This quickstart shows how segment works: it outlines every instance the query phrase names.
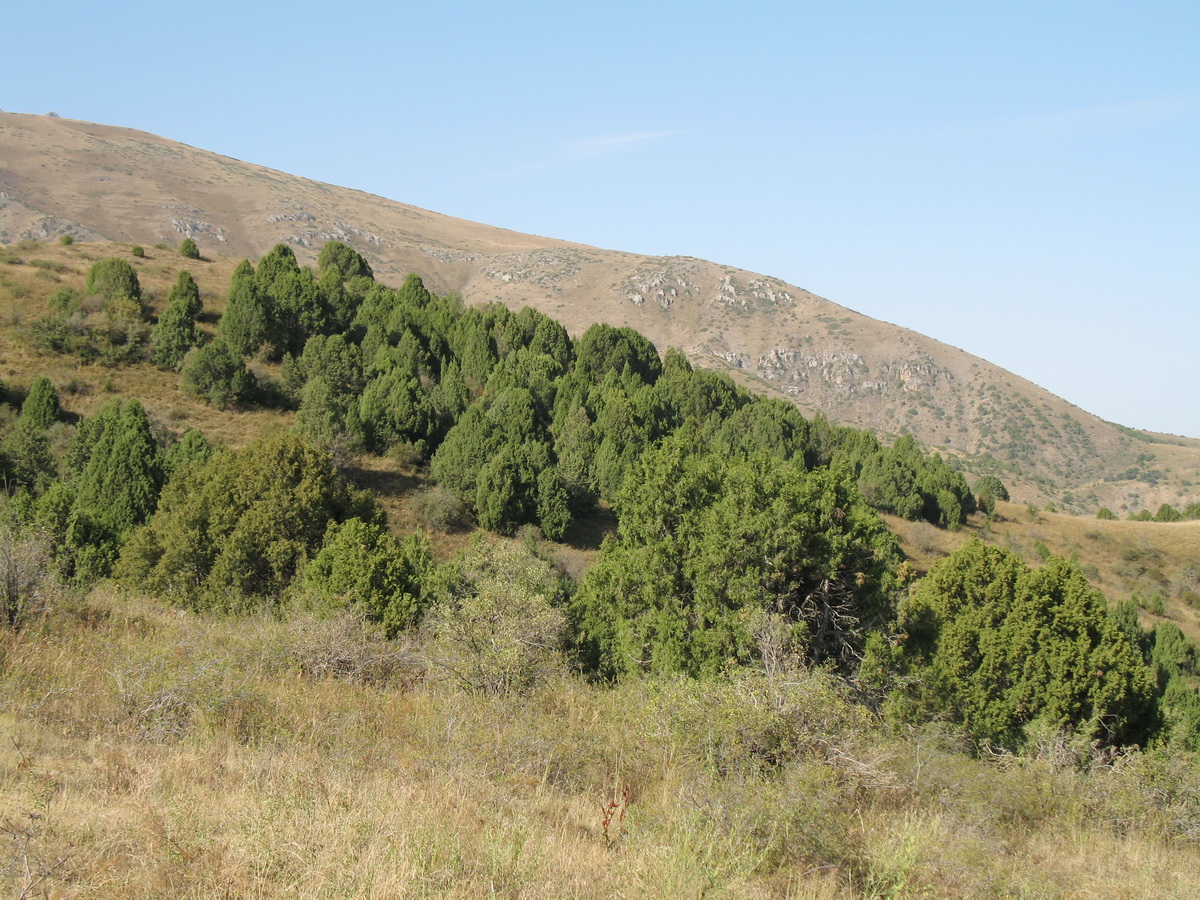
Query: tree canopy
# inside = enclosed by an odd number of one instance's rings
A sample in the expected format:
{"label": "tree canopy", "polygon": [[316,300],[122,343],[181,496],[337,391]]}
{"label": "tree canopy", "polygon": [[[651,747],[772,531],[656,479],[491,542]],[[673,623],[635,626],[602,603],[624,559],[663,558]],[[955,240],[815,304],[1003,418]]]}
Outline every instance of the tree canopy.
{"label": "tree canopy", "polygon": [[845,471],[823,470],[812,472],[762,454],[740,461],[690,449],[679,437],[642,454],[617,498],[620,538],[607,541],[581,586],[575,606],[584,660],[602,673],[613,675],[642,670],[704,674],[756,658],[759,651],[755,629],[764,615],[777,618],[811,659],[849,665],[858,656],[864,631],[886,619],[900,555],[893,537],[865,503]]}

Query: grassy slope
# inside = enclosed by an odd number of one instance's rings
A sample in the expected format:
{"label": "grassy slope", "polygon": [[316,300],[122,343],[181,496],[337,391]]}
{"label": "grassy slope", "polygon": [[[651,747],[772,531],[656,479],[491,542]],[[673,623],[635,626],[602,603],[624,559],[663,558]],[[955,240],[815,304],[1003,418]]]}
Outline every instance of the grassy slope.
{"label": "grassy slope", "polygon": [[[218,411],[178,388],[178,378],[145,365],[114,369],[80,365],[72,358],[34,352],[21,337],[21,326],[45,314],[49,297],[61,287],[80,287],[93,261],[118,254],[135,265],[151,310],[159,312],[181,268],[188,268],[200,287],[205,308],[203,327],[211,330],[224,307],[229,280],[237,260],[221,257],[192,262],[172,251],[148,247],[144,260],[130,255],[130,244],[77,243],[65,248],[53,242],[0,247],[0,378],[18,399],[38,375],[49,375],[59,388],[67,411],[87,415],[113,393],[141,398],[153,419],[176,433],[190,425],[227,444],[240,447],[265,429],[290,425],[290,414],[274,410]],[[972,533],[1023,553],[1031,564],[1039,561],[1034,549],[1039,540],[1055,555],[1076,556],[1097,585],[1114,601],[1136,592],[1147,597],[1158,591],[1163,595],[1169,612],[1195,637],[1200,639],[1200,613],[1179,601],[1184,591],[1200,591],[1200,522],[1172,524],[1108,522],[1041,511],[1031,518],[1025,506],[1003,503],[990,527],[979,518],[962,532],[946,533],[920,523],[888,520],[922,571]],[[426,482],[422,473],[393,459],[366,457],[354,463],[358,480],[380,492],[397,529],[410,529],[416,520],[407,501]],[[598,522],[581,529],[577,539],[584,556],[567,547],[556,549],[576,572],[611,522]],[[263,378],[276,374],[274,367],[259,362],[252,365]],[[439,538],[450,549],[463,543],[462,535]],[[49,262],[61,271],[39,267],[36,260]]]}
{"label": "grassy slope", "polygon": [[4,883],[9,896],[29,894],[78,898],[239,897],[1027,897],[1192,898],[1200,893],[1200,772],[1166,760],[1138,756],[1099,761],[1087,773],[1072,769],[1070,749],[1049,741],[1037,760],[972,761],[932,732],[888,736],[821,675],[797,672],[776,680],[749,673],[718,683],[647,682],[600,690],[564,673],[523,699],[468,696],[412,667],[415,657],[374,644],[348,620],[199,617],[100,589],[22,634],[0,634],[0,678],[6,699],[0,755],[0,825],[6,833]]}
{"label": "grassy slope", "polygon": [[[389,660],[348,621],[199,618],[104,590],[65,604],[38,629],[3,637],[0,775],[0,823],[7,834],[8,892],[18,896],[44,868],[50,896],[638,896],[829,897],[868,896],[1191,897],[1200,894],[1198,777],[1158,759],[1117,760],[1082,775],[1060,765],[1067,748],[1047,745],[1044,759],[998,765],[969,761],[931,734],[888,735],[848,706],[819,678],[799,673],[785,684],[753,678],[721,686],[630,684],[613,691],[593,689],[566,675],[524,701],[471,698],[421,674],[416,657]],[[111,370],[33,353],[13,328],[36,317],[55,288],[80,283],[93,259],[115,253],[112,244],[5,248],[11,260],[0,264],[0,378],[17,395],[40,373],[52,376],[70,413],[87,414],[113,392],[142,398],[154,419],[176,431],[189,424],[235,446],[288,420],[273,411],[219,413],[178,390],[175,377],[143,366]],[[950,534],[922,524],[889,521],[922,570],[974,532],[1037,559],[1036,542],[1079,559],[1113,598],[1157,585],[1180,626],[1198,638],[1195,612],[1176,599],[1194,575],[1200,524],[1100,522],[1002,504],[997,519]],[[190,262],[151,247],[145,260],[128,257],[160,306],[181,267],[187,266],[200,285],[211,324],[221,309],[233,261]],[[358,477],[382,490],[395,528],[412,527],[411,491],[423,484],[422,474],[384,457],[357,461]],[[551,548],[565,568],[582,569],[602,523],[575,546]],[[349,653],[374,680],[338,678],[326,664]],[[439,555],[451,553],[467,536],[437,535]],[[70,268],[60,273],[31,264],[43,258]],[[618,800],[606,836],[602,806]]]}

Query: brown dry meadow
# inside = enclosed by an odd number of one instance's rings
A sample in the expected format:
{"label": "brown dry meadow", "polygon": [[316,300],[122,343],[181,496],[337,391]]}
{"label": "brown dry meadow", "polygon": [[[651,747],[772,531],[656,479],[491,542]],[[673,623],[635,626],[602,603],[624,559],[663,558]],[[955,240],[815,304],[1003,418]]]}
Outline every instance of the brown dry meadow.
{"label": "brown dry meadow", "polygon": [[798,670],[773,678],[747,671],[714,681],[637,681],[612,687],[590,685],[564,669],[524,696],[487,697],[464,693],[424,665],[419,639],[400,646],[374,638],[348,615],[322,619],[305,612],[267,612],[236,618],[196,615],[102,586],[86,597],[56,596],[51,609],[21,632],[2,634],[0,665],[4,702],[0,728],[0,868],[7,896],[76,898],[223,897],[713,897],[844,898],[855,897],[1190,898],[1200,895],[1200,769],[1192,762],[1149,754],[1102,756],[1049,737],[1034,758],[973,759],[945,733],[888,731],[823,673]]}

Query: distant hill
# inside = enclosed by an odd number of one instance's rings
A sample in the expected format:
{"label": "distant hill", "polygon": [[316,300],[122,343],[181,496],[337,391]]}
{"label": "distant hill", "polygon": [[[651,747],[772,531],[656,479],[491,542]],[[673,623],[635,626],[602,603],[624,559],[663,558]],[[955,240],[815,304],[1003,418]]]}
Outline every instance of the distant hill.
{"label": "distant hill", "polygon": [[281,241],[291,244],[302,261],[312,261],[326,240],[344,240],[369,258],[378,279],[393,285],[414,271],[436,292],[458,291],[469,304],[498,301],[513,307],[532,305],[579,333],[597,320],[635,327],[662,347],[679,346],[697,364],[728,371],[746,384],[788,397],[807,413],[819,412],[836,423],[872,429],[885,437],[905,433],[959,461],[970,474],[998,473],[1019,502],[1053,502],[1068,510],[1089,514],[1102,504],[1122,512],[1200,499],[1200,440],[1151,435],[1103,421],[1000,367],[915,332],[868,318],[778,279],[690,257],[650,257],[532,236],[457,219],[355,190],[318,183],[128,129],[58,118],[0,113],[0,242],[50,238],[67,232],[79,239],[177,245],[186,235],[207,255],[257,258]]}

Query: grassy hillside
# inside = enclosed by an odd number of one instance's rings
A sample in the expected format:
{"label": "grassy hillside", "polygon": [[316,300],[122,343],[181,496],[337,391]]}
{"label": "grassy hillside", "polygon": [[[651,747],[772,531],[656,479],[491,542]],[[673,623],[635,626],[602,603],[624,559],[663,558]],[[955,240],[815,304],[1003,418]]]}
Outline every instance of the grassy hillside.
{"label": "grassy hillside", "polygon": [[490,228],[355,191],[313,182],[127,129],[62,119],[0,113],[0,242],[72,233],[81,239],[176,245],[186,234],[208,255],[259,257],[283,241],[308,263],[326,240],[343,240],[367,256],[381,280],[395,285],[409,272],[418,272],[435,292],[459,291],[468,303],[502,302],[514,308],[531,305],[580,334],[596,321],[635,327],[661,347],[678,346],[698,365],[723,369],[837,423],[867,428],[888,437],[907,433],[957,459],[974,475],[1000,474],[1022,502],[1054,502],[1061,508],[1086,514],[1102,504],[1120,511],[1191,502],[1200,483],[1200,441],[1139,433],[1101,420],[1017,376],[962,351],[897,326],[876,321],[777,279],[690,257],[646,257]]}
{"label": "grassy hillside", "polygon": [[[737,669],[712,679],[633,678],[613,686],[592,684],[558,658],[529,693],[492,696],[463,690],[425,629],[387,643],[354,615],[310,598],[233,615],[185,610],[104,582],[87,592],[54,585],[26,629],[0,632],[0,742],[0,830],[4,832],[3,889],[15,896],[110,897],[308,896],[453,897],[1195,897],[1200,891],[1200,772],[1192,755],[1106,750],[1050,732],[1036,737],[1024,755],[976,750],[946,727],[891,727],[840,678],[795,664]],[[209,331],[224,308],[232,259],[184,260],[173,249],[80,242],[15,244],[0,252],[0,372],[9,402],[19,401],[39,374],[56,382],[69,418],[89,415],[111,396],[139,397],[156,428],[177,434],[190,425],[235,448],[292,423],[293,414],[261,409],[219,411],[180,389],[178,376],[142,363],[111,368],[34,350],[26,332],[59,287],[80,284],[92,261],[119,254],[136,268],[152,311],[159,312],[180,268],[189,268],[200,287]],[[887,517],[919,573],[975,535],[1037,564],[1049,553],[1072,557],[1113,602],[1137,593],[1145,602],[1144,626],[1167,616],[1196,640],[1200,522],[1163,524],[1078,518],[1021,503],[1001,503],[990,521],[977,514],[958,532]],[[406,455],[348,456],[341,463],[357,482],[379,493],[393,530],[407,534],[420,519],[429,474]],[[556,544],[529,538],[560,572],[578,578],[615,522],[603,508]],[[469,531],[433,531],[434,555],[445,560],[473,539]],[[252,362],[264,380],[279,377],[278,366]]]}
{"label": "grassy hillside", "polygon": [[8,896],[96,897],[637,897],[842,898],[860,897],[1191,898],[1200,890],[1200,771],[1179,759],[1141,755],[1092,757],[1049,736],[1032,757],[970,758],[938,730],[886,733],[833,680],[817,672],[742,673],[721,682],[639,681],[598,689],[563,671],[525,697],[489,698],[463,693],[425,667],[420,645],[384,645],[349,618],[317,619],[302,613],[224,619],[166,609],[154,601],[101,589],[84,598],[57,600],[54,613],[23,633],[0,633],[0,678],[6,698],[0,759],[0,827],[5,832],[3,882]]}
{"label": "grassy hillside", "polygon": [[[180,270],[188,268],[200,288],[205,311],[200,326],[211,333],[225,306],[230,277],[238,260],[221,255],[186,261],[174,246],[144,247],[145,257],[133,256],[130,244],[79,242],[66,246],[54,241],[26,241],[0,248],[0,377],[11,400],[18,402],[36,377],[47,374],[59,388],[67,412],[86,416],[113,395],[140,398],[159,425],[176,433],[193,426],[220,443],[239,448],[264,431],[290,425],[294,413],[251,407],[234,412],[219,410],[179,387],[179,377],[144,364],[111,368],[81,364],[74,357],[37,352],[27,338],[28,324],[47,313],[50,298],[60,287],[81,286],[90,266],[99,259],[117,255],[134,265],[152,313],[159,314]],[[1194,639],[1200,640],[1200,608],[1195,597],[1200,587],[1200,522],[1166,524],[1099,520],[1090,515],[1072,516],[1023,503],[1001,504],[992,523],[976,517],[965,531],[951,532],[889,516],[888,523],[922,572],[972,534],[1020,553],[1031,563],[1039,562],[1038,543],[1056,555],[1077,558],[1091,580],[1113,602],[1136,594],[1153,607],[1153,596],[1161,595],[1165,611]],[[398,458],[364,456],[353,462],[357,479],[380,494],[397,530],[407,531],[418,521],[410,501],[429,482],[425,473]],[[613,520],[602,517],[571,536],[576,547],[562,546],[555,551],[577,575]],[[467,541],[464,533],[435,535],[437,545],[447,554]],[[258,360],[251,365],[265,380],[278,376],[278,366]],[[1173,444],[1150,444],[1160,456],[1187,449]],[[1154,613],[1147,610],[1145,622],[1154,622]]]}

